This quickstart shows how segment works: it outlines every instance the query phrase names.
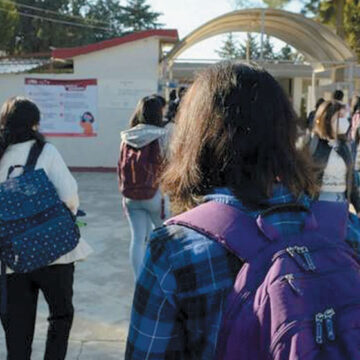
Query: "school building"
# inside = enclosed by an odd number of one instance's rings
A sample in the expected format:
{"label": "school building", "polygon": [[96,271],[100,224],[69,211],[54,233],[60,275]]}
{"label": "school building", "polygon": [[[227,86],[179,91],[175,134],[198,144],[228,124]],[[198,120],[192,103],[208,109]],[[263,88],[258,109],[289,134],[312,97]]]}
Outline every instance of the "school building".
{"label": "school building", "polygon": [[[162,52],[162,48],[178,41],[178,34],[176,30],[149,30],[102,42],[81,47],[62,49],[54,49],[51,55],[44,58],[0,60],[0,101],[1,105],[9,97],[17,95],[30,96],[26,88],[29,84],[34,88],[40,83],[39,78],[47,82],[51,80],[70,85],[77,84],[77,88],[81,88],[81,82],[89,79],[96,80],[96,96],[91,95],[90,102],[93,98],[98,104],[87,104],[96,108],[96,115],[97,128],[94,136],[83,136],[75,133],[50,133],[47,137],[60,151],[68,165],[74,168],[115,168],[119,152],[120,132],[128,126],[129,119],[139,99],[147,95],[158,92],[159,62]],[[43,106],[47,108],[47,116],[52,116],[50,108],[57,106],[52,102],[61,100],[56,98],[59,94],[55,91],[53,95],[44,93],[46,88],[42,86],[40,95],[43,99],[48,94],[48,100],[42,100]],[[75,99],[70,99],[73,107],[77,106]],[[74,92],[70,95],[76,97],[78,93]],[[53,121],[66,121],[66,119],[57,119]],[[52,86],[48,86],[50,92]]]}
{"label": "school building", "polygon": [[303,115],[312,108],[316,99],[321,96],[329,97],[333,89],[342,88],[348,97],[356,89],[360,89],[360,72],[355,55],[342,40],[326,27],[300,15],[280,10],[262,9],[252,9],[232,12],[212,20],[195,30],[180,41],[176,29],[160,29],[143,31],[94,44],[73,48],[55,49],[49,54],[40,54],[26,58],[0,58],[0,104],[10,96],[21,95],[33,97],[40,105],[48,139],[60,150],[70,167],[88,169],[113,169],[116,165],[119,150],[120,132],[128,126],[129,119],[139,99],[144,96],[155,93],[166,94],[172,87],[191,84],[196,72],[211,64],[215,61],[190,61],[178,59],[184,51],[195,44],[212,36],[235,31],[258,32],[276,37],[293,46],[305,56],[305,63],[258,61],[279,81],[291,99],[298,114]]}

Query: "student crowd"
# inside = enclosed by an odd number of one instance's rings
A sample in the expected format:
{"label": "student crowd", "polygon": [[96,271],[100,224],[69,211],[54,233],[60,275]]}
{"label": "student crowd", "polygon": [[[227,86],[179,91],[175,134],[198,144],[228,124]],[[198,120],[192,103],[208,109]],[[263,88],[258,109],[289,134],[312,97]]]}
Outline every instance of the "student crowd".
{"label": "student crowd", "polygon": [[[233,62],[221,62],[201,72],[190,87],[171,94],[169,104],[159,94],[149,95],[140,100],[130,120],[130,128],[122,132],[117,174],[125,212],[131,229],[130,259],[136,283],[125,360],[205,359],[352,360],[360,359],[360,146],[360,97],[354,96],[351,106],[342,102],[343,93],[337,90],[331,100],[320,99],[307,121],[307,132],[299,143],[299,121],[285,93],[275,79],[261,67]],[[44,360],[65,360],[74,311],[72,303],[74,264],[90,255],[91,249],[76,229],[79,202],[76,182],[55,147],[47,142],[40,132],[40,111],[31,100],[15,96],[3,105],[0,116],[0,200],[1,320],[5,331],[8,360],[30,360],[38,293],[42,291],[49,306],[49,327]]]}

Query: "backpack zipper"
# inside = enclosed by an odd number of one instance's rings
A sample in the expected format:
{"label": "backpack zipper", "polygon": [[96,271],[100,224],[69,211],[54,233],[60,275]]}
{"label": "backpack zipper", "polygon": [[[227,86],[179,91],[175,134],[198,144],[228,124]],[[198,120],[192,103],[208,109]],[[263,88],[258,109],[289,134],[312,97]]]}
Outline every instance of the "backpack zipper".
{"label": "backpack zipper", "polygon": [[334,327],[332,318],[335,314],[335,312],[333,308],[330,308],[325,311],[323,315],[324,315],[325,324],[327,333],[327,337],[330,341],[334,341],[335,339]]}
{"label": "backpack zipper", "polygon": [[314,263],[308,247],[304,246],[300,247],[296,247],[296,249],[297,253],[303,256],[307,265],[308,270],[313,271],[317,270],[316,269],[316,267]]}
{"label": "backpack zipper", "polygon": [[316,343],[321,345],[322,343],[323,345],[323,325],[325,321],[325,327],[327,335],[327,339],[331,341],[335,341],[335,335],[333,321],[333,317],[335,314],[335,312],[333,308],[329,308],[323,313],[318,313],[315,315],[316,331]]}
{"label": "backpack zipper", "polygon": [[310,254],[309,249],[305,246],[299,247],[301,246],[292,246],[294,247],[290,247],[286,248],[286,252],[306,271],[315,271],[316,267]]}
{"label": "backpack zipper", "polygon": [[316,331],[316,343],[318,344],[322,344],[323,342],[323,326],[324,314],[320,313],[318,313],[315,315]]}
{"label": "backpack zipper", "polygon": [[295,277],[295,274],[291,273],[283,275],[281,275],[270,284],[274,284],[279,278],[281,283],[286,280],[294,292],[298,294],[299,295],[303,295],[303,291],[297,286],[296,287],[295,280],[298,279],[310,279],[319,278],[325,276],[327,276],[334,273],[339,273],[346,272],[354,268],[350,267],[345,267],[347,268],[337,269],[309,276],[304,275],[301,273],[296,273],[301,275],[303,275],[299,277]]}
{"label": "backpack zipper", "polygon": [[[329,329],[327,329],[327,336],[331,342],[332,341],[335,340],[335,336],[333,320],[333,316],[335,315],[335,311],[333,308],[329,308],[323,313],[317,313],[315,316],[315,322],[316,326],[315,333],[316,337],[315,338],[316,343],[320,345],[323,344],[324,339],[323,328],[323,322],[327,320],[326,317],[328,317],[329,325]],[[289,323],[285,325],[281,332],[276,334],[271,344],[269,351],[272,355],[274,351],[279,342],[281,341],[285,334],[290,332],[292,328],[299,324],[299,330],[308,326],[305,324],[313,324],[314,320],[314,317],[310,318],[298,318],[293,320]],[[360,307],[360,302],[357,301],[346,305],[341,307],[336,311],[344,312],[356,306]],[[328,335],[330,331],[330,336]]]}
{"label": "backpack zipper", "polygon": [[287,281],[293,291],[298,295],[303,295],[303,293],[301,289],[295,285],[295,278],[294,274],[286,274],[283,279]]}
{"label": "backpack zipper", "polygon": [[333,269],[323,272],[318,272],[315,274],[308,274],[301,272],[292,273],[288,274],[283,274],[278,276],[274,279],[271,282],[270,286],[272,286],[274,283],[279,281],[282,282],[288,279],[286,279],[286,275],[290,275],[294,276],[292,280],[300,280],[315,279],[330,275],[336,273],[340,273],[349,272],[350,270],[354,270],[353,266],[348,266],[344,268],[339,268]]}
{"label": "backpack zipper", "polygon": [[[353,255],[353,251],[349,250],[350,249],[343,248],[339,245],[329,245],[331,244],[328,245],[310,249],[307,250],[312,253],[316,253],[316,252],[324,250],[337,249],[339,248],[340,250],[350,254]],[[296,247],[298,248],[302,248],[302,247],[295,245],[293,246],[289,246],[288,248],[280,250],[274,254],[272,258],[272,262],[273,262],[283,255],[286,254],[290,255],[288,249],[290,249],[290,250]]]}

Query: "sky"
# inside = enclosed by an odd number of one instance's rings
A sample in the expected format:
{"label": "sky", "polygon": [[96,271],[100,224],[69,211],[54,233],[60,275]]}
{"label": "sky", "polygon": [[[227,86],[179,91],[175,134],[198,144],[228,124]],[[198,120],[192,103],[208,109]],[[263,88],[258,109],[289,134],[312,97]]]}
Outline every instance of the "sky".
{"label": "sky", "polygon": [[[147,3],[152,6],[152,9],[163,14],[159,19],[160,23],[164,24],[164,28],[174,28],[178,30],[180,39],[181,39],[200,26],[213,19],[228,12],[235,10],[234,4],[233,0],[148,0]],[[195,45],[182,54],[179,58],[196,59],[217,59],[218,57],[215,50],[220,48],[225,37],[223,34],[204,41]],[[296,12],[300,12],[301,8],[301,4],[299,0],[294,0],[287,6],[286,10]],[[256,4],[258,1],[254,1]]]}

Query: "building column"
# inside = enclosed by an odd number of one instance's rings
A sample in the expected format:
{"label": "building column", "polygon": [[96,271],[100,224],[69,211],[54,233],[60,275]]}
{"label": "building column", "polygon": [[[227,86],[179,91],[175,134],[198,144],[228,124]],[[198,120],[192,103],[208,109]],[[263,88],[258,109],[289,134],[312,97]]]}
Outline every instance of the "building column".
{"label": "building column", "polygon": [[293,81],[293,105],[295,112],[296,110],[297,115],[300,115],[301,113],[301,102],[302,98],[303,82],[302,78],[294,78]]}

